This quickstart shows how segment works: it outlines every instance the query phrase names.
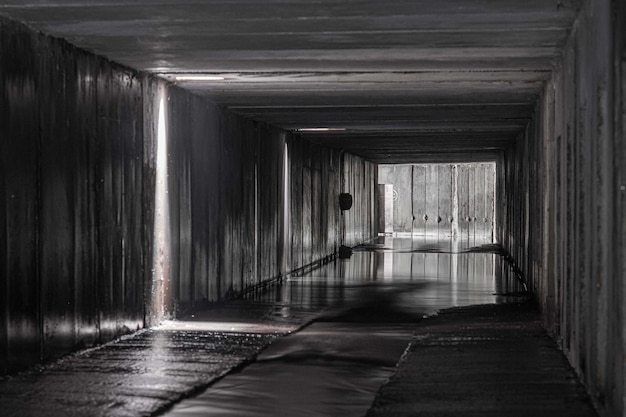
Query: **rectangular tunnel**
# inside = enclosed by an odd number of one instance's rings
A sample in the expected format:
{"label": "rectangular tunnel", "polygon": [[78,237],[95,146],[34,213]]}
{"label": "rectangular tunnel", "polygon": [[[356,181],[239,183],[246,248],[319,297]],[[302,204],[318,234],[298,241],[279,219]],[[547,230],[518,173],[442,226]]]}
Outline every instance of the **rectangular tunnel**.
{"label": "rectangular tunnel", "polygon": [[[379,175],[377,164],[338,148],[308,141],[299,134],[238,114],[154,76],[123,66],[0,16],[0,328],[0,374],[9,374],[145,327],[197,307],[239,295],[288,274],[333,258],[341,245],[352,246],[371,240],[378,232],[377,184],[394,182]],[[583,2],[574,25],[537,100],[531,120],[505,151],[489,149],[489,157],[496,153],[493,237],[524,277],[540,306],[545,326],[568,357],[602,416],[624,415],[626,400],[626,241],[626,147],[624,138],[626,91],[626,3],[599,0]],[[424,196],[424,208],[398,214],[398,231],[428,234],[429,221],[441,216],[439,204],[434,218]],[[430,142],[425,157],[411,166],[411,180],[425,181],[433,173],[421,165],[437,147]],[[349,193],[355,198],[352,210],[340,211],[338,194]],[[437,167],[437,177],[449,172]],[[440,153],[431,162],[443,162]]]}

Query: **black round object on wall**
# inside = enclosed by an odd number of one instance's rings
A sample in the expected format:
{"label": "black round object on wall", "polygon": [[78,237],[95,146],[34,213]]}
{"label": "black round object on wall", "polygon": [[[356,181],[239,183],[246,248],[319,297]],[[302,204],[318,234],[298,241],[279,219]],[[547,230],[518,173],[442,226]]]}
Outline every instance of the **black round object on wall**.
{"label": "black round object on wall", "polygon": [[349,210],[352,206],[353,202],[353,198],[351,194],[347,193],[341,193],[339,196],[339,202],[340,208],[342,211]]}

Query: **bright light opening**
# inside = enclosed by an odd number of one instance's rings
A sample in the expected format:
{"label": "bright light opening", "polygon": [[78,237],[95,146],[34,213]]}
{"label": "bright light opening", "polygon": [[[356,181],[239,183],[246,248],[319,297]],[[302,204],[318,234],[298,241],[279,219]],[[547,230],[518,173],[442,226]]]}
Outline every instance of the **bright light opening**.
{"label": "bright light opening", "polygon": [[166,315],[166,302],[168,290],[170,269],[170,232],[169,228],[170,216],[168,193],[168,163],[167,132],[165,106],[165,101],[163,96],[159,103],[157,126],[156,172],[155,195],[154,224],[152,295],[152,305],[151,324],[155,324],[161,321]]}
{"label": "bright light opening", "polygon": [[342,131],[346,131],[346,128],[342,128],[322,127],[313,127],[309,128],[299,128],[295,130],[298,132],[325,132]]}
{"label": "bright light opening", "polygon": [[[379,220],[379,233],[401,236],[424,236],[445,239],[462,239],[476,241],[492,242],[495,228],[496,186],[496,162],[467,162],[465,163],[430,163],[387,165],[379,165],[378,179],[379,183],[379,215],[385,218]],[[392,187],[393,196],[388,192]]]}
{"label": "bright light opening", "polygon": [[208,75],[183,75],[179,76],[176,76],[175,79],[177,81],[224,81],[225,77],[220,76]]}

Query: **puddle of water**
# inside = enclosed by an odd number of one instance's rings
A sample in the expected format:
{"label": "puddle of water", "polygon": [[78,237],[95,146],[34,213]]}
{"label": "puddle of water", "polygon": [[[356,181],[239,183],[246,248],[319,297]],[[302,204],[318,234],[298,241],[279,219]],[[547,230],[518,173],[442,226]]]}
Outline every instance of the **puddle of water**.
{"label": "puddle of water", "polygon": [[348,260],[340,261],[326,265],[305,276],[290,278],[281,285],[251,295],[250,300],[254,302],[274,301],[283,305],[285,309],[320,310],[332,306],[357,304],[373,297],[385,298],[391,293],[401,293],[393,298],[401,302],[404,308],[424,308],[429,315],[440,309],[459,306],[507,301],[504,294],[520,291],[521,287],[513,276],[505,278],[506,267],[499,256],[492,253],[464,252],[471,246],[466,242],[422,239],[388,238],[382,238],[375,244],[362,247]]}
{"label": "puddle of water", "polygon": [[215,310],[199,314],[193,319],[196,327],[202,323],[222,323],[223,329],[251,324],[269,329],[284,329],[283,325],[301,323],[315,317],[315,321],[301,330],[277,340],[258,357],[257,361],[237,373],[226,376],[197,397],[183,401],[171,410],[167,416],[266,416],[270,415],[307,416],[363,416],[372,402],[378,389],[393,373],[395,365],[410,342],[415,322],[443,308],[508,301],[502,294],[521,290],[517,282],[505,277],[499,256],[489,253],[450,253],[466,250],[469,245],[456,242],[385,238],[373,245],[359,248],[349,260],[331,263],[301,277],[293,277],[278,285],[258,291],[236,305],[231,311]]}

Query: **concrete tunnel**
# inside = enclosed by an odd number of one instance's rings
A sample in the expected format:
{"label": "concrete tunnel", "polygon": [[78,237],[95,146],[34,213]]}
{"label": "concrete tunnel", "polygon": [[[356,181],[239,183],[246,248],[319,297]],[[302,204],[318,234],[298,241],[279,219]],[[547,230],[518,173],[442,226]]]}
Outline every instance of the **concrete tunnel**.
{"label": "concrete tunnel", "polygon": [[[601,416],[626,415],[626,243],[626,143],[626,2],[606,0],[461,0],[314,2],[295,0],[242,1],[152,0],[132,1],[60,0],[0,0],[0,271],[0,374],[9,376],[213,303],[236,297],[260,286],[333,259],[341,246],[353,247],[370,241],[380,233],[379,168],[494,163],[493,240],[514,264],[540,308],[542,323],[566,356]],[[352,209],[341,212],[337,200],[343,192],[353,196]],[[455,220],[467,226],[473,213]],[[478,179],[466,173],[470,185]]]}

